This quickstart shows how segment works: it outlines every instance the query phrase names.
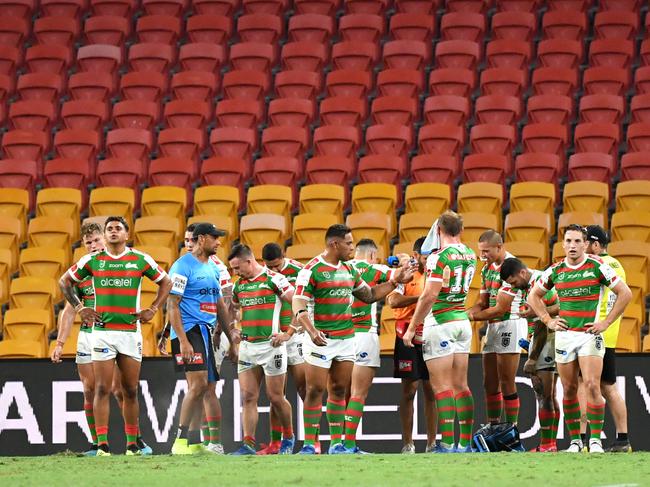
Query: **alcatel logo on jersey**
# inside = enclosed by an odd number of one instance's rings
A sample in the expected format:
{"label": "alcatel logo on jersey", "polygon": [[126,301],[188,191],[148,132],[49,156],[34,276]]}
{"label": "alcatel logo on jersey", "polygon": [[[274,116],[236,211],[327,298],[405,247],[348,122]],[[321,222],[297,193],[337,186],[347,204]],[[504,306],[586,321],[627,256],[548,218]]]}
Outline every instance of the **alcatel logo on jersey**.
{"label": "alcatel logo on jersey", "polygon": [[129,278],[106,278],[100,280],[100,285],[103,287],[133,287],[133,279]]}
{"label": "alcatel logo on jersey", "polygon": [[353,291],[349,288],[340,288],[338,289],[332,289],[327,292],[328,296],[339,297],[350,297]]}
{"label": "alcatel logo on jersey", "polygon": [[254,297],[252,298],[246,298],[241,300],[241,305],[246,307],[251,306],[265,304],[265,299],[261,297]]}

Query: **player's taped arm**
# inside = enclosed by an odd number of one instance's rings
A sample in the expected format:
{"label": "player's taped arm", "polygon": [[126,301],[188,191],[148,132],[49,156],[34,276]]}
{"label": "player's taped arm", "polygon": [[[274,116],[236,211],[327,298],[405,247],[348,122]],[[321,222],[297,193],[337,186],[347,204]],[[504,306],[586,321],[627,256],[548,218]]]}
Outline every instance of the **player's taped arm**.
{"label": "player's taped arm", "polygon": [[514,299],[514,296],[508,293],[503,292],[499,292],[496,301],[495,306],[480,310],[475,312],[473,307],[468,314],[471,321],[481,321],[490,320],[502,316],[507,313],[511,306]]}
{"label": "player's taped arm", "polygon": [[300,326],[312,337],[317,331],[309,316],[307,309],[307,300],[302,299],[298,296],[294,296],[292,303],[292,310],[294,315],[295,323]]}
{"label": "player's taped arm", "polygon": [[529,352],[529,359],[536,361],[539,357],[544,346],[547,340],[548,334],[548,329],[541,321],[537,321],[535,327],[533,335],[533,348]]}
{"label": "player's taped arm", "polygon": [[180,311],[180,307],[179,307],[182,296],[174,294],[170,294],[167,299],[167,318],[178,338],[179,342],[184,343],[188,341],[184,328]]}
{"label": "player's taped arm", "polygon": [[436,280],[427,280],[425,286],[421,295],[418,299],[415,311],[408,327],[409,330],[415,330],[416,325],[423,323],[426,317],[431,310],[434,303],[437,299],[442,286],[442,281]]}
{"label": "player's taped arm", "polygon": [[236,317],[236,309],[232,297],[233,289],[233,285],[229,285],[221,288],[221,295],[222,293],[221,299],[223,300],[224,304],[229,311],[232,317]]}
{"label": "player's taped arm", "polygon": [[619,279],[615,286],[611,290],[616,296],[616,300],[612,308],[605,318],[604,322],[609,326],[621,316],[632,298],[632,293],[627,284],[621,279]]}

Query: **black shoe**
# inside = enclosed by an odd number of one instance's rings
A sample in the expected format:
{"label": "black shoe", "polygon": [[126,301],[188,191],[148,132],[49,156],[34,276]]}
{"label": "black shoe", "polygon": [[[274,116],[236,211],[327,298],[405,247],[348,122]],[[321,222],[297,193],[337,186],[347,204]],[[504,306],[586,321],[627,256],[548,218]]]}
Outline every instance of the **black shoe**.
{"label": "black shoe", "polygon": [[615,440],[610,448],[607,449],[606,452],[621,453],[627,453],[632,452],[632,448],[628,440]]}

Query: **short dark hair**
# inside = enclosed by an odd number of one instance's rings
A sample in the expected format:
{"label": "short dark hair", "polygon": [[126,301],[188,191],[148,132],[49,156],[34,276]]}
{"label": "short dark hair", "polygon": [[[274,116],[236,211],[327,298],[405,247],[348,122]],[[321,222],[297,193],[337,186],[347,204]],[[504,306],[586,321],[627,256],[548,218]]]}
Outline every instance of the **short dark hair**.
{"label": "short dark hair", "polygon": [[262,258],[266,261],[270,261],[278,259],[283,257],[283,252],[281,247],[276,243],[268,243],[263,246],[262,252]]}
{"label": "short dark hair", "polygon": [[576,231],[581,233],[585,242],[587,239],[587,230],[584,226],[577,224],[570,224],[565,228],[563,236],[564,237],[568,231]]}
{"label": "short dark hair", "polygon": [[426,236],[424,236],[419,238],[414,242],[412,250],[417,253],[421,255],[422,246],[426,239]]}
{"label": "short dark hair", "polygon": [[107,225],[112,222],[118,222],[122,224],[127,232],[129,231],[129,226],[124,217],[120,216],[108,216],[106,220],[104,225],[104,229],[106,229]]}
{"label": "short dark hair", "polygon": [[363,251],[377,251],[378,249],[377,245],[376,244],[373,239],[367,238],[362,238],[356,245],[356,249]]}
{"label": "short dark hair", "polygon": [[228,258],[229,261],[235,258],[246,258],[244,259],[254,258],[253,253],[250,247],[244,244],[238,244],[233,246],[229,255]]}
{"label": "short dark hair", "polygon": [[334,224],[329,227],[326,232],[325,239],[326,242],[333,238],[344,238],[349,233],[351,233],[351,229],[347,226],[342,224]]}
{"label": "short dark hair", "polygon": [[192,223],[188,225],[185,231],[186,233],[189,232],[193,233],[195,228],[196,228],[197,223]]}
{"label": "short dark hair", "polygon": [[513,257],[509,258],[506,258],[502,264],[500,270],[500,280],[504,281],[518,273],[523,269],[527,267],[520,259]]}
{"label": "short dark hair", "polygon": [[460,235],[463,229],[463,221],[462,216],[450,210],[447,210],[441,214],[438,220],[438,225],[441,230],[446,234],[453,237]]}
{"label": "short dark hair", "polygon": [[82,238],[91,236],[95,233],[103,233],[103,230],[100,224],[95,222],[89,222],[82,225],[80,230],[80,234]]}
{"label": "short dark hair", "polygon": [[491,245],[496,245],[503,244],[503,239],[500,233],[492,229],[491,229],[482,233],[479,238],[479,242],[483,243],[487,243]]}

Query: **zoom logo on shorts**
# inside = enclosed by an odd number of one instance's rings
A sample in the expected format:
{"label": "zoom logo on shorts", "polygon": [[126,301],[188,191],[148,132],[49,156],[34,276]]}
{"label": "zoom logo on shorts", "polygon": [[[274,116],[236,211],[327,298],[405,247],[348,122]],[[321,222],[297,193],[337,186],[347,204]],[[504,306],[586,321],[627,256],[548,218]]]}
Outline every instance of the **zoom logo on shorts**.
{"label": "zoom logo on shorts", "polygon": [[75,354],[79,357],[86,357],[91,355],[83,352],[79,352],[79,351]]}
{"label": "zoom logo on shorts", "polygon": [[320,354],[316,352],[312,352],[309,354],[313,357],[326,361],[327,359],[328,358],[324,355]]}
{"label": "zoom logo on shorts", "polygon": [[238,364],[246,367],[250,367],[252,364],[252,363],[241,360],[240,361],[239,359]]}
{"label": "zoom logo on shorts", "polygon": [[95,347],[97,348],[93,348],[93,351],[100,353],[108,353],[109,351],[109,349],[107,348],[101,348]]}

